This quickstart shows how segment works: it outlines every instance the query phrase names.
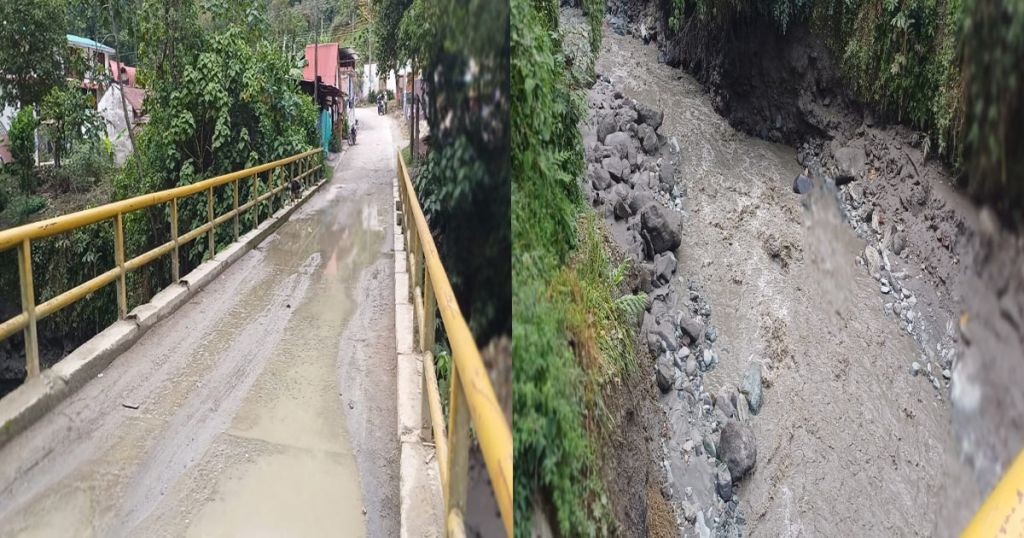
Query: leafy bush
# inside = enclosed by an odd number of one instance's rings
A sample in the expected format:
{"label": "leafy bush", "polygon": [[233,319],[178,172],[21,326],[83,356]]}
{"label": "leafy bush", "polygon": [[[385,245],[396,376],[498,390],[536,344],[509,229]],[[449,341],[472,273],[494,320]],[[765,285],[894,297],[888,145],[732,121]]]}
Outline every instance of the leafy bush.
{"label": "leafy bush", "polygon": [[35,163],[35,130],[38,124],[30,107],[22,107],[12,120],[8,135],[10,150],[14,161],[12,165],[18,181],[19,187],[22,193],[30,193],[34,189],[32,170]]}
{"label": "leafy bush", "polygon": [[628,325],[620,333],[614,307],[616,291],[601,237],[592,218],[576,222],[584,204],[576,181],[583,171],[582,141],[577,126],[583,114],[582,96],[571,88],[556,33],[557,3],[550,1],[512,0],[512,45],[511,80],[512,110],[510,125],[512,154],[513,325],[514,433],[516,537],[530,536],[534,500],[539,493],[550,503],[560,535],[587,536],[609,534],[613,524],[592,441],[587,425],[599,406],[600,392],[593,389],[606,379],[608,363],[614,370],[629,362],[631,340]]}
{"label": "leafy bush", "polygon": [[69,81],[62,85],[55,86],[42,101],[41,112],[43,123],[53,143],[54,151],[54,163],[57,168],[61,168],[63,155],[74,147],[80,141],[90,145],[98,141],[103,128],[103,121],[90,102],[90,94],[84,93],[76,82]]}
{"label": "leafy bush", "polygon": [[966,125],[967,166],[975,192],[998,203],[1003,209],[1014,209],[1019,212],[1024,208],[1024,96],[1024,80],[1021,75],[1021,68],[1024,64],[1024,12],[1018,0],[966,0],[965,9],[968,15],[964,33],[964,79],[966,83],[967,120]]}

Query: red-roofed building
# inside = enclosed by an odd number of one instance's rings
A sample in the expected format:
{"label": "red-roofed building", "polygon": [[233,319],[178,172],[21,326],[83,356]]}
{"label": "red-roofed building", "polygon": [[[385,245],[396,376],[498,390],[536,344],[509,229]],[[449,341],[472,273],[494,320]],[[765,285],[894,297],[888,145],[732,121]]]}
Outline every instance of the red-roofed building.
{"label": "red-roofed building", "polygon": [[137,87],[136,82],[136,68],[131,66],[124,65],[111,59],[108,64],[109,71],[114,79],[119,81],[123,84],[133,88]]}

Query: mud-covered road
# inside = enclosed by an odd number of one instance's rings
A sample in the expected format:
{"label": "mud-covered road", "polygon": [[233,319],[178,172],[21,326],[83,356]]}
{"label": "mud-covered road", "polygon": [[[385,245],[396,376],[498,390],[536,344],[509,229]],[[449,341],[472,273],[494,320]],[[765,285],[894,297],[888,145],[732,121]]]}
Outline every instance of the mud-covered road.
{"label": "mud-covered road", "polygon": [[[885,314],[879,284],[855,261],[866,245],[840,217],[835,197],[815,192],[808,211],[790,188],[800,170],[794,148],[770,143],[739,133],[714,111],[709,97],[692,77],[659,62],[656,47],[606,31],[596,69],[627,96],[665,112],[661,134],[681,150],[676,175],[683,197],[683,225],[677,277],[672,285],[684,296],[690,279],[711,307],[711,320],[717,332],[718,365],[705,376],[708,393],[715,394],[723,384],[739,385],[752,362],[760,362],[765,377],[764,406],[750,421],[757,438],[757,468],[739,485],[740,508],[747,522],[742,533],[757,536],[948,536],[958,534],[981,500],[969,468],[959,460],[945,390],[937,390],[922,376],[911,376],[910,367],[920,354],[917,343]],[[685,414],[674,410],[672,393],[662,396],[668,415],[670,452],[689,430]],[[695,529],[683,521],[686,535]],[[682,492],[688,484],[677,483],[675,489]]]}
{"label": "mud-covered road", "polygon": [[166,321],[157,325],[99,376],[0,451],[0,536],[320,536],[343,528],[347,536],[395,536],[398,531],[398,443],[396,438],[394,304],[391,215],[394,142],[392,120],[361,109],[359,143],[334,161],[334,177],[272,236],[237,262]]}

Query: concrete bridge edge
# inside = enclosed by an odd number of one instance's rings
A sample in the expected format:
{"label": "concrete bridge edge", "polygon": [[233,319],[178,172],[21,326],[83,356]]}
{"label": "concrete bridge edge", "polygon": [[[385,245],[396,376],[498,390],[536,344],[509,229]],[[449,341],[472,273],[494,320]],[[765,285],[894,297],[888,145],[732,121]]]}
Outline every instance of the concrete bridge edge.
{"label": "concrete bridge edge", "polygon": [[268,219],[186,275],[154,296],[148,303],[136,307],[122,320],[117,321],[83,344],[37,377],[28,380],[0,401],[0,447],[30,427],[50,410],[98,375],[122,353],[158,322],[172,314],[246,253],[262,242],[288,220],[292,213],[309,199],[327,182],[328,178],[307,189],[299,200],[279,210]]}
{"label": "concrete bridge edge", "polygon": [[[414,309],[409,300],[409,278],[403,232],[399,222],[400,212],[396,210],[393,217],[395,269],[395,326],[397,361],[397,407],[398,417],[397,432],[400,444],[400,538],[423,538],[444,536],[443,517],[443,493],[440,485],[439,466],[433,446],[425,443],[421,438],[423,390],[422,375],[422,355],[415,350],[414,340],[415,328]],[[400,207],[397,176],[393,181],[395,208]]]}

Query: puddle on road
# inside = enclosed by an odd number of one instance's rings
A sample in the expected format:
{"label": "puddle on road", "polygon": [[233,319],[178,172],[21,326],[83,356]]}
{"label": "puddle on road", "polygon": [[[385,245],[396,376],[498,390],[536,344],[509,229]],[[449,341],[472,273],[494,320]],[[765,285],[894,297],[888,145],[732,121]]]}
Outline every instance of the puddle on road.
{"label": "puddle on road", "polygon": [[355,537],[365,536],[358,481],[354,479],[352,457],[329,452],[285,448],[275,453],[263,455],[254,462],[227,471],[221,478],[216,500],[205,505],[196,519],[189,524],[186,537],[229,536],[260,537],[345,535]]}

